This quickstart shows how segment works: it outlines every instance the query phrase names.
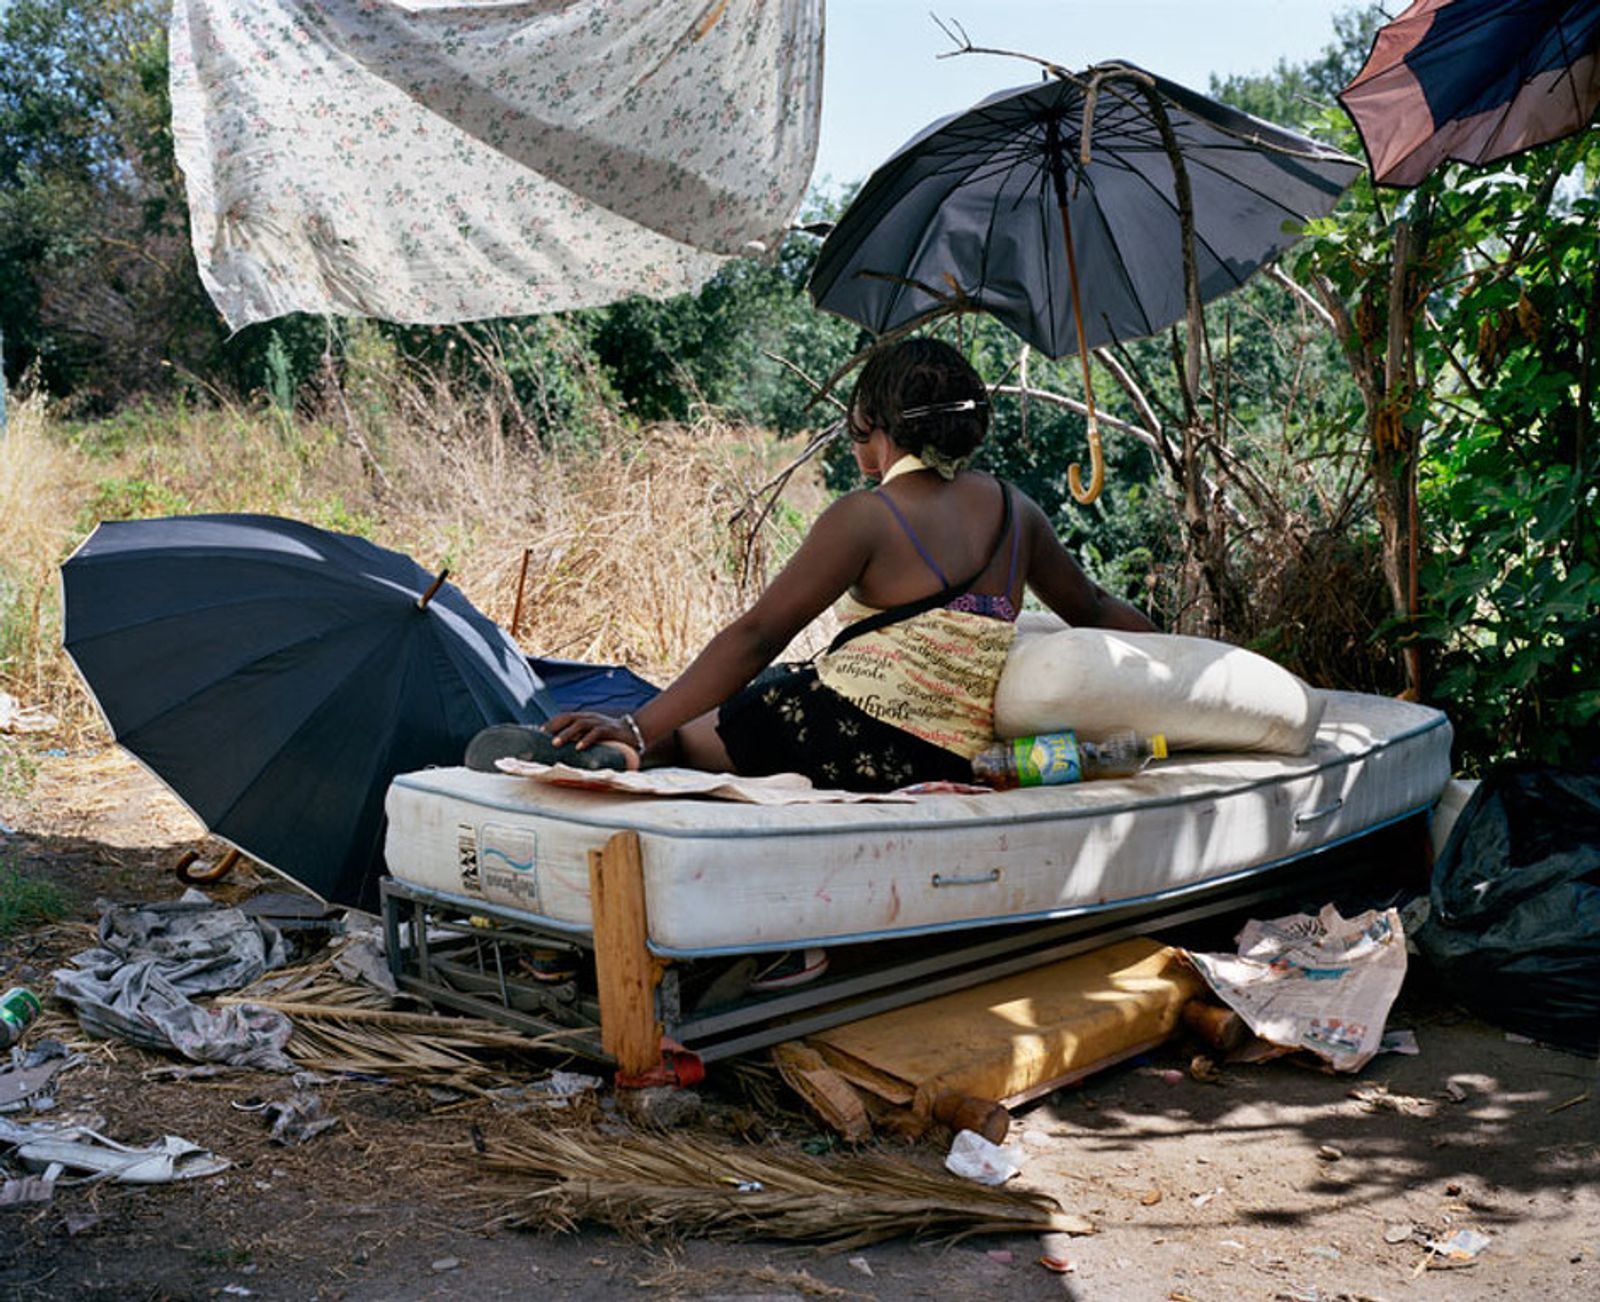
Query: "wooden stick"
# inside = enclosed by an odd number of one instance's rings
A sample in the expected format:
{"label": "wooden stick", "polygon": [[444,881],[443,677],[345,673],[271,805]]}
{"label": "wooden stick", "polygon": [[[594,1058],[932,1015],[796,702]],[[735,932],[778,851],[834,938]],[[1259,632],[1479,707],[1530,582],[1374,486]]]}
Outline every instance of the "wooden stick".
{"label": "wooden stick", "polygon": [[994,1101],[952,1092],[942,1095],[933,1102],[933,1117],[954,1132],[970,1130],[994,1144],[1002,1144],[1009,1130],[1010,1116],[1006,1109]]}
{"label": "wooden stick", "polygon": [[523,607],[525,586],[532,547],[524,547],[515,598],[513,615],[509,632],[513,642],[518,638]]}
{"label": "wooden stick", "polygon": [[448,566],[441,571],[428,588],[416,601],[416,605],[419,610],[425,610],[427,606],[445,581],[449,573]]}
{"label": "wooden stick", "polygon": [[1082,485],[1079,465],[1074,463],[1068,466],[1069,487],[1074,499],[1085,505],[1094,502],[1101,493],[1104,482],[1104,462],[1096,412],[1091,370],[1081,305],[1078,276],[1068,208],[1064,168],[1060,155],[1063,145],[1058,135],[1056,122],[1052,119],[1047,124],[1046,148],[1050,155],[1051,170],[1063,231],[1069,279],[1069,287],[1085,389],[1087,430],[1091,465],[1089,486]]}

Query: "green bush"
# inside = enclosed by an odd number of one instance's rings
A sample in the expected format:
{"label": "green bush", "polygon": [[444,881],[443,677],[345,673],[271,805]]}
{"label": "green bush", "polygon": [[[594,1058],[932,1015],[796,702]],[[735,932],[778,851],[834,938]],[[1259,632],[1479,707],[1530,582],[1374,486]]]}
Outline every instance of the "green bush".
{"label": "green bush", "polygon": [[194,510],[187,497],[163,484],[139,476],[110,478],[99,481],[78,523],[79,532],[87,533],[97,522],[109,520],[126,520],[183,514]]}

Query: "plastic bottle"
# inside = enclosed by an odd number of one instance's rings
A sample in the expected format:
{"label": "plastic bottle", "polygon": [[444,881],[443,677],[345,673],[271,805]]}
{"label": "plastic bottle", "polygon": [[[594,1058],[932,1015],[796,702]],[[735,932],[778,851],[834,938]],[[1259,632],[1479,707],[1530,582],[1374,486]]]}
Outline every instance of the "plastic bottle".
{"label": "plastic bottle", "polygon": [[1117,731],[1096,742],[1081,741],[1071,730],[996,742],[972,758],[974,780],[1001,789],[1014,787],[1064,784],[1087,779],[1131,776],[1139,772],[1153,759],[1167,758],[1165,735],[1144,737],[1130,730]]}
{"label": "plastic bottle", "polygon": [[0,997],[0,1049],[9,1048],[21,1039],[26,1029],[38,1016],[41,1011],[40,1001],[32,992],[22,987],[14,987]]}

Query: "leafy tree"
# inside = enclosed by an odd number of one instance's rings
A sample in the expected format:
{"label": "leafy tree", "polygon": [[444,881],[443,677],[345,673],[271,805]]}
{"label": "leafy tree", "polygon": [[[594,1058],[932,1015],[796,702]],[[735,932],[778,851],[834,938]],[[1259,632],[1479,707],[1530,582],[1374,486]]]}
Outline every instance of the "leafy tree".
{"label": "leafy tree", "polygon": [[1384,636],[1405,650],[1411,689],[1453,708],[1464,763],[1471,768],[1509,755],[1552,761],[1592,745],[1600,715],[1600,677],[1592,650],[1600,609],[1600,557],[1590,524],[1596,505],[1591,432],[1594,412],[1596,175],[1600,175],[1600,149],[1592,133],[1523,154],[1493,169],[1446,168],[1403,195],[1382,196],[1363,178],[1340,213],[1318,225],[1296,260],[1295,274],[1315,295],[1357,381],[1392,615]]}
{"label": "leafy tree", "polygon": [[[771,262],[740,259],[730,262],[697,293],[660,301],[637,297],[583,314],[593,351],[629,410],[642,419],[687,419],[696,404],[712,405],[737,418],[764,423],[787,435],[811,423],[810,388],[784,362],[820,381],[850,354],[859,332],[855,326],[815,311],[805,290],[821,242],[813,235],[797,231],[785,237]],[[813,196],[801,219],[806,226],[833,219],[842,203]]]}
{"label": "leafy tree", "polygon": [[170,157],[162,6],[152,0],[16,0],[0,16],[0,321],[6,333],[10,374],[37,360],[45,383],[60,392],[79,390],[111,403],[159,375],[161,361],[196,324],[193,271],[181,187]]}
{"label": "leafy tree", "polygon": [[1437,660],[1433,693],[1451,706],[1469,763],[1511,757],[1555,764],[1591,763],[1600,739],[1600,482],[1595,444],[1600,354],[1600,277],[1594,232],[1600,224],[1600,138],[1592,133],[1514,159],[1493,176],[1449,177],[1439,197],[1442,221],[1460,245],[1457,279],[1432,307],[1420,344],[1423,366],[1436,377],[1428,406],[1419,416],[1428,440],[1419,492],[1433,542],[1420,568],[1420,613],[1413,629]]}

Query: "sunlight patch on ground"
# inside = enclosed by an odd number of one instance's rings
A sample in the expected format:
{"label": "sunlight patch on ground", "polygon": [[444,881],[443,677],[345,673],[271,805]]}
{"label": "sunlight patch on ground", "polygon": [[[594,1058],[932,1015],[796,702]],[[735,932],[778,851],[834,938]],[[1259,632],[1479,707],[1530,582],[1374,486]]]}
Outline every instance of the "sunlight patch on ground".
{"label": "sunlight patch on ground", "polygon": [[37,760],[37,775],[22,818],[32,832],[82,837],[118,847],[187,843],[205,837],[204,827],[164,785],[121,748],[109,747],[86,753],[63,756],[40,756]]}

